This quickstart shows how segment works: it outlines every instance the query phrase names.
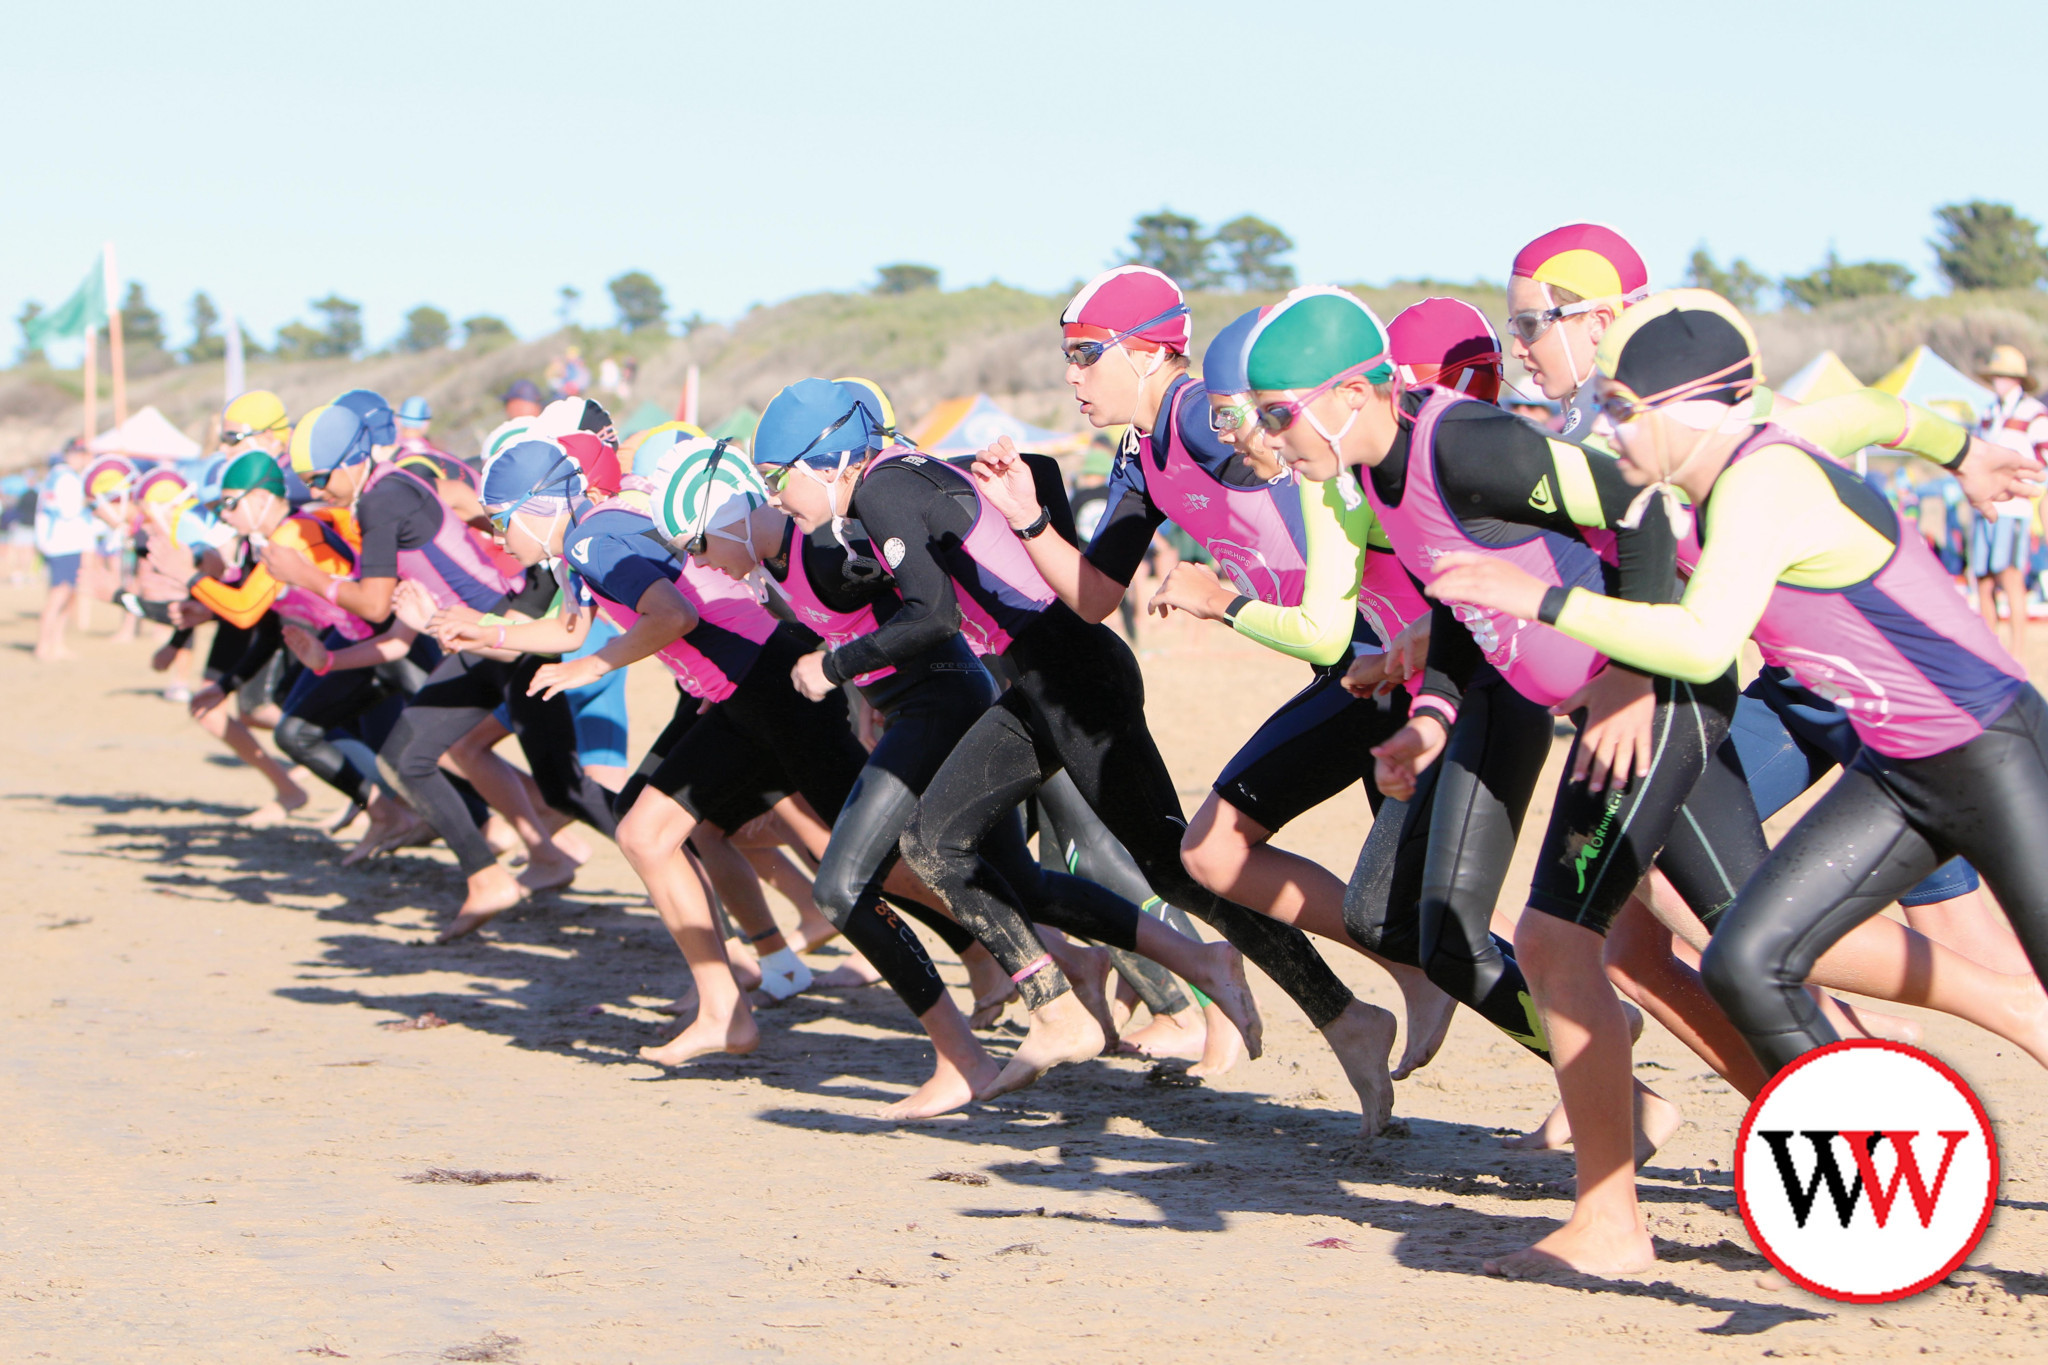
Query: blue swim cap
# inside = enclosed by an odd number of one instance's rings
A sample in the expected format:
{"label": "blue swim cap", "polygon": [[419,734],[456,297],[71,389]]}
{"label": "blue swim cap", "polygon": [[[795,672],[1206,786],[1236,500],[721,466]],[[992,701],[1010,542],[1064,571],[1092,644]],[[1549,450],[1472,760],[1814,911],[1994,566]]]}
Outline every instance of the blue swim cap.
{"label": "blue swim cap", "polygon": [[545,504],[532,510],[557,510],[553,504],[557,499],[565,504],[582,493],[584,485],[580,468],[560,445],[551,440],[535,438],[514,442],[489,459],[483,469],[479,498],[485,507],[504,507],[532,502]]}
{"label": "blue swim cap", "polygon": [[412,426],[424,426],[430,422],[432,415],[431,407],[426,399],[420,396],[414,396],[406,399],[399,409],[398,418],[401,423]]}
{"label": "blue swim cap", "polygon": [[[371,432],[357,413],[339,405],[328,405],[303,418],[295,430],[292,447],[293,465],[303,477],[318,471],[328,471],[362,462],[370,458],[373,442]],[[305,457],[303,464],[299,457],[302,449]]]}
{"label": "blue swim cap", "polygon": [[391,445],[396,442],[395,418],[388,401],[375,392],[364,389],[355,389],[346,392],[333,400],[332,406],[349,410],[361,419],[369,434],[371,446]]}
{"label": "blue swim cap", "polygon": [[837,463],[840,457],[877,448],[883,437],[884,421],[875,391],[858,381],[834,382],[819,378],[806,378],[784,388],[770,402],[753,435],[753,459],[757,464],[786,465],[800,458],[807,463]]}
{"label": "blue swim cap", "polygon": [[1204,353],[1202,365],[1204,389],[1211,395],[1231,397],[1251,392],[1246,366],[1249,339],[1264,310],[1255,308],[1238,317],[1220,331]]}

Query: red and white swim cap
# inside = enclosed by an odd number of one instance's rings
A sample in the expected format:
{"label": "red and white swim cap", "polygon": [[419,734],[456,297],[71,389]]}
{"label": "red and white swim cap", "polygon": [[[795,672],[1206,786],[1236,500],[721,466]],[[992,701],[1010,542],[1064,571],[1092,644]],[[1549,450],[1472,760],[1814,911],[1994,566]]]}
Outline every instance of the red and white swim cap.
{"label": "red and white swim cap", "polygon": [[1186,305],[1179,286],[1165,274],[1146,266],[1124,265],[1098,275],[1076,294],[1060,316],[1064,333],[1069,339],[1102,340],[1137,327],[1124,344],[1136,350],[1164,349],[1186,355],[1191,345],[1191,320],[1187,312],[1153,321]]}
{"label": "red and white swim cap", "polygon": [[1479,309],[1463,301],[1445,297],[1429,297],[1400,312],[1388,326],[1389,349],[1406,385],[1439,384],[1487,402],[1497,401],[1502,383],[1502,347],[1495,329]]}

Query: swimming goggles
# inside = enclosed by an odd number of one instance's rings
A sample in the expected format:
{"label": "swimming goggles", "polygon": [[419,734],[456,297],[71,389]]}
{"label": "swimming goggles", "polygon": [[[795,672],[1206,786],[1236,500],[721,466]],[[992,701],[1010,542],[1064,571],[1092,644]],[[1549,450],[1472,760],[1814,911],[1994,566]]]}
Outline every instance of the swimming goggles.
{"label": "swimming goggles", "polygon": [[1277,435],[1287,430],[1309,405],[1321,396],[1347,381],[1364,375],[1386,363],[1387,355],[1383,352],[1339,372],[1294,400],[1279,400],[1258,406],[1257,413],[1259,424],[1269,433]]}
{"label": "swimming goggles", "polygon": [[1085,340],[1072,341],[1063,346],[1062,355],[1066,363],[1085,369],[1093,366],[1109,351],[1133,336],[1157,324],[1188,315],[1190,310],[1187,304],[1181,303],[1156,316],[1118,333],[1103,341]]}

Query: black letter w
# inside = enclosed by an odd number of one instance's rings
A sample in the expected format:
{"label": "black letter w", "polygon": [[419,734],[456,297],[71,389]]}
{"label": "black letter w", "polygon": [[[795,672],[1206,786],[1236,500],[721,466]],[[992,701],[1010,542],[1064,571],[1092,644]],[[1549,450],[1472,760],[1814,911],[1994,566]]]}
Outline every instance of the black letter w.
{"label": "black letter w", "polygon": [[1821,1183],[1825,1181],[1842,1227],[1846,1229],[1862,1192],[1863,1180],[1859,1170],[1854,1182],[1846,1187],[1832,1148],[1833,1140],[1840,1134],[1832,1131],[1806,1131],[1802,1133],[1815,1149],[1816,1165],[1813,1177],[1802,1189],[1789,1149],[1791,1131],[1758,1131],[1770,1147],[1789,1202],[1795,1214],[1795,1226],[1803,1228],[1815,1205]]}

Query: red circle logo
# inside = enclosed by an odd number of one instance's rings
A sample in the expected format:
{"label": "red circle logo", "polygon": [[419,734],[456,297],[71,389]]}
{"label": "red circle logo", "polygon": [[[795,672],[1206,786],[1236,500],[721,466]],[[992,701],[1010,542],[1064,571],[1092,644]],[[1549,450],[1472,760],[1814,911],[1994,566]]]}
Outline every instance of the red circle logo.
{"label": "red circle logo", "polygon": [[1742,1218],[1760,1251],[1793,1283],[1830,1299],[1858,1303],[1886,1303],[1921,1292],[1954,1271],[1983,1237],[1995,1205],[2000,1175],[1996,1140],[1984,1109],[1969,1085],[1948,1066],[1917,1048],[1880,1040],[1854,1038],[1814,1049],[1773,1077],[1749,1108],[1737,1142],[1734,1176]]}

